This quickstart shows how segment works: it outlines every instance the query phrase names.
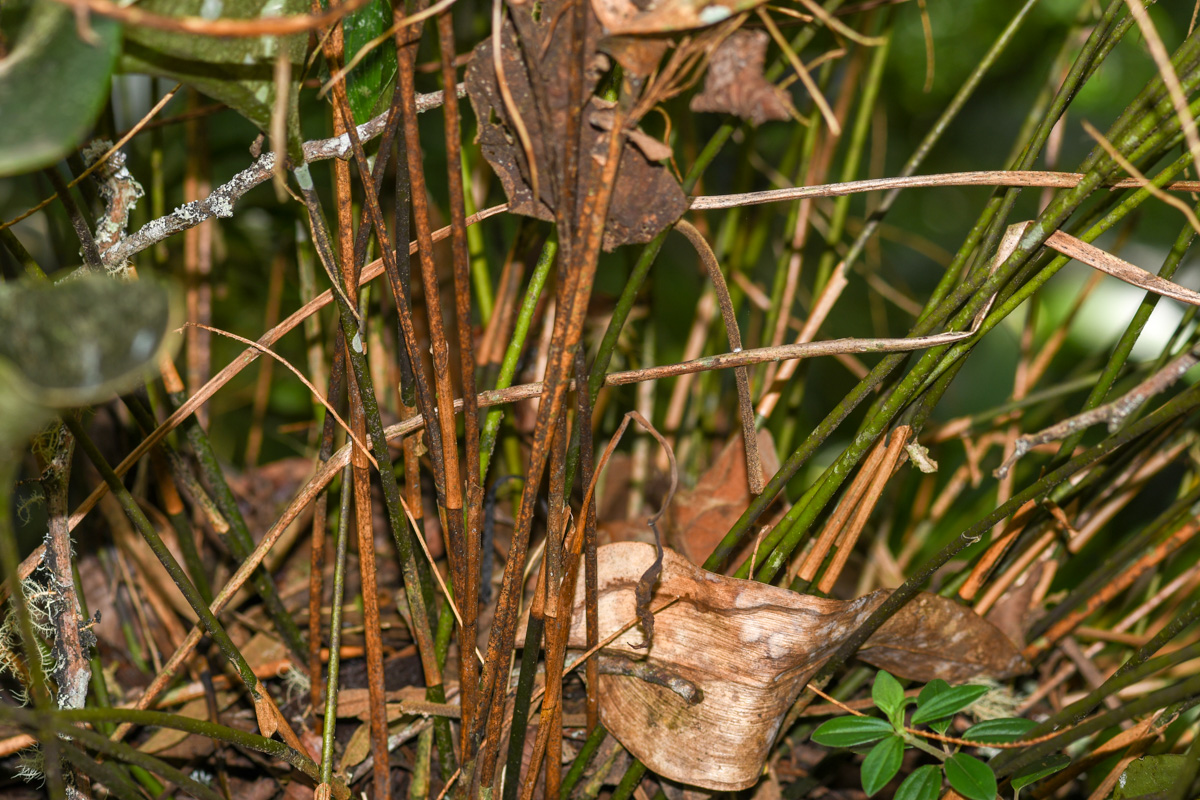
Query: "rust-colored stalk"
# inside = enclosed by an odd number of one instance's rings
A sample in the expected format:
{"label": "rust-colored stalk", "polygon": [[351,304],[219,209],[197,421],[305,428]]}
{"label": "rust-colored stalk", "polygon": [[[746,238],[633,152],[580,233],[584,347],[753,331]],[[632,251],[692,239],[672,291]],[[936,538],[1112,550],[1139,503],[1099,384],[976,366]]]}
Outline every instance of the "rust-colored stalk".
{"label": "rust-colored stalk", "polygon": [[[596,511],[595,505],[589,503],[582,511],[584,530],[583,543],[585,575],[586,642],[589,652],[598,645],[599,637]],[[586,389],[590,384],[589,370],[584,352],[581,347],[576,353],[576,374],[578,386],[585,387],[576,393],[578,405],[576,424],[579,428],[580,468],[580,483],[585,489],[591,485],[594,473],[594,452],[591,420],[592,414],[591,393]],[[598,710],[598,665],[595,659],[589,659],[585,665],[587,730],[590,735],[599,723]]]}
{"label": "rust-colored stalk", "polygon": [[[477,622],[480,573],[480,539],[482,523],[483,490],[480,472],[480,435],[475,377],[476,363],[472,325],[470,287],[470,259],[466,236],[465,198],[462,173],[461,130],[455,63],[456,50],[451,12],[447,9],[437,19],[444,90],[445,134],[457,328],[463,405],[466,470],[466,496],[465,543],[462,536],[457,537],[459,546],[465,547],[463,582],[459,588],[459,604],[463,624],[460,633],[460,688],[463,713],[461,748],[464,753],[468,750],[468,732],[475,712],[478,687],[478,673],[475,660],[471,656],[477,637]],[[439,385],[439,400],[453,401],[453,394],[444,396]],[[455,425],[452,413],[446,419],[452,432]],[[452,439],[443,441],[444,448],[454,443]]]}
{"label": "rust-colored stalk", "polygon": [[[351,454],[354,512],[359,553],[368,685],[369,718],[373,764],[374,797],[390,800],[390,771],[388,767],[386,694],[383,669],[383,647],[378,604],[369,460],[363,448],[355,447]],[[350,303],[358,307],[358,273],[362,266],[355,259],[350,165],[338,159],[334,164],[335,196],[338,224],[338,245],[344,289]],[[356,380],[347,380],[350,425],[358,441],[366,441],[366,427],[360,387]],[[331,65],[340,63],[344,45],[342,27],[336,26],[326,41],[325,54]],[[355,126],[351,117],[334,112],[334,134],[339,136]],[[358,335],[363,336],[366,319]],[[364,183],[370,180],[370,175],[363,175]],[[343,346],[351,346],[343,337]]]}
{"label": "rust-colored stalk", "polygon": [[503,723],[505,688],[500,680],[501,670],[506,672],[514,645],[521,575],[526,557],[537,491],[547,464],[552,426],[562,410],[571,372],[574,352],[580,341],[608,210],[615,182],[623,131],[629,112],[630,98],[625,94],[617,107],[603,167],[583,199],[577,236],[573,236],[561,277],[554,328],[534,433],[534,439],[508,560],[506,564],[481,683],[480,708],[488,707],[487,715],[480,713],[475,735],[486,725],[486,740],[480,751],[480,786],[493,786]]}

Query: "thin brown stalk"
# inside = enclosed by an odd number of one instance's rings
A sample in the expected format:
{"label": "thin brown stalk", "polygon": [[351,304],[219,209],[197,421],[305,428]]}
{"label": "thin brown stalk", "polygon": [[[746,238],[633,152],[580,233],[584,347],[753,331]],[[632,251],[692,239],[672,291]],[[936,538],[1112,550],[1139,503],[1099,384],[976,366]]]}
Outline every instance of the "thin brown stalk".
{"label": "thin brown stalk", "polygon": [[1061,619],[1045,632],[1041,640],[1026,647],[1024,651],[1025,658],[1032,661],[1069,634],[1100,607],[1121,593],[1140,577],[1158,565],[1189,542],[1200,529],[1200,522],[1192,520],[1182,525],[1165,541],[1160,543],[1115,577],[1099,591],[1088,599],[1084,606]]}
{"label": "thin brown stalk", "polygon": [[[694,247],[714,287],[726,329],[730,350],[735,353],[742,350],[741,335],[724,276],[714,253],[702,234],[691,223],[681,219],[675,226]],[[764,480],[755,429],[754,408],[750,393],[748,368],[744,367],[734,368],[738,397],[738,407],[741,420],[748,484],[751,495],[756,496],[762,493]]]}
{"label": "thin brown stalk", "polygon": [[903,424],[893,430],[882,459],[862,499],[856,506],[849,522],[839,536],[836,553],[822,576],[818,588],[822,593],[829,594],[841,573],[856,542],[896,467],[911,433],[911,428]]}
{"label": "thin brown stalk", "polygon": [[[1073,188],[1083,180],[1084,174],[1029,170],[1006,171],[973,171],[890,178],[868,179],[813,186],[805,186],[727,195],[695,196],[691,198],[689,209],[696,210],[729,208],[818,197],[830,197],[884,190],[929,187],[954,186],[1034,187]],[[1170,191],[1189,192],[1200,192],[1200,181],[1175,181],[1162,188]],[[1104,185],[1109,189],[1141,188],[1136,179],[1124,179]]]}
{"label": "thin brown stalk", "polygon": [[[273,364],[269,359],[260,368],[254,391],[250,427],[247,437],[244,459],[248,467],[256,466],[260,455],[263,436],[263,428],[272,380]],[[274,327],[279,321],[280,306],[282,294],[284,271],[288,261],[280,252],[273,260],[268,286],[266,308],[264,314],[265,327],[269,329]]]}
{"label": "thin brown stalk", "polygon": [[765,9],[759,8],[757,12],[764,25],[795,71],[796,75],[809,93],[820,112],[826,124],[835,137],[841,135],[841,127],[835,114],[799,57],[792,49],[787,41]]}
{"label": "thin brown stalk", "polygon": [[958,592],[959,597],[968,602],[974,600],[977,594],[995,566],[1008,551],[1017,538],[1025,529],[1040,506],[1036,501],[1030,500],[1019,508],[1012,516],[1004,528],[993,532],[993,538],[984,554],[978,559],[965,582]]}
{"label": "thin brown stalk", "polygon": [[[119,138],[117,142],[111,146],[84,170],[67,184],[68,189],[74,187],[106,164],[108,160],[136,135],[147,127],[147,123],[172,99],[183,84],[177,84],[166,93],[142,118],[137,124]],[[57,193],[48,197],[17,217],[0,224],[0,230],[5,229],[27,218],[51,204],[58,197]]]}
{"label": "thin brown stalk", "polygon": [[[434,466],[434,478],[440,506],[445,510],[447,551],[450,556],[452,579],[460,594],[465,591],[464,568],[461,556],[465,556],[462,485],[458,458],[457,435],[453,409],[454,397],[436,267],[433,259],[431,226],[423,161],[415,108],[415,78],[416,36],[405,42],[398,53],[399,67],[398,87],[404,106],[403,130],[407,160],[413,224],[418,245],[418,253],[433,362],[433,377],[436,388],[436,410],[439,428],[438,435],[427,437]],[[418,388],[419,406],[425,416],[433,413],[435,398],[431,396],[414,335],[408,348]],[[389,274],[395,293],[399,283],[387,233],[377,203],[368,191],[367,206],[387,263],[390,259]],[[396,302],[402,320],[411,316],[407,299],[397,294]],[[451,225],[451,235],[453,240],[455,225]]]}
{"label": "thin brown stalk", "polygon": [[[537,491],[546,466],[552,424],[562,411],[575,348],[579,345],[598,258],[604,225],[612,195],[628,111],[625,95],[618,105],[609,137],[605,161],[594,186],[582,195],[579,230],[566,247],[564,278],[559,287],[553,339],[534,431],[534,444],[531,452],[508,561],[505,569],[488,649],[479,702],[489,712],[478,715],[486,727],[487,737],[480,751],[480,786],[493,786],[503,723],[503,706],[506,693],[500,682],[501,669],[506,670],[513,650],[520,589],[519,575],[524,566]],[[475,735],[482,732],[477,721]]]}
{"label": "thin brown stalk", "polygon": [[798,571],[797,578],[810,583],[815,577],[820,566],[844,527],[871,481],[885,453],[886,447],[882,439],[871,450],[854,480],[847,489],[843,498],[825,525]]}
{"label": "thin brown stalk", "polygon": [[[185,331],[186,385],[189,394],[194,394],[209,379],[211,372],[211,336],[204,326],[212,324],[212,290],[210,280],[212,271],[214,222],[206,221],[184,231],[184,271],[187,278],[185,296],[187,321],[196,324]],[[211,182],[207,160],[208,149],[205,120],[190,120],[186,125],[187,154],[183,190],[185,204],[198,201],[211,193]],[[207,428],[207,409],[197,409],[196,417],[201,426]],[[189,107],[198,103],[198,94],[193,90],[188,91]]]}
{"label": "thin brown stalk", "polygon": [[[458,100],[453,91],[457,82],[455,66],[456,47],[451,14],[446,10],[437,19],[445,99],[444,105],[446,154],[448,165],[447,182],[451,223],[451,238],[454,273],[455,307],[463,403],[466,504],[466,519],[462,520],[462,496],[456,498],[460,504],[457,513],[450,508],[451,496],[447,498],[447,515],[456,514],[459,519],[451,523],[450,543],[466,550],[459,558],[463,571],[462,582],[459,588],[460,608],[463,616],[460,642],[468,653],[476,641],[480,574],[480,547],[482,524],[483,489],[480,471],[480,431],[475,379],[476,365],[470,291],[470,259],[466,236],[465,198],[462,172],[461,125]],[[478,678],[475,661],[465,655],[460,661],[460,687],[464,717],[460,747],[463,752],[469,751],[468,735],[475,712]],[[443,447],[456,449],[456,442],[443,436]],[[465,530],[454,531],[456,522],[465,523]],[[447,471],[447,480],[458,479],[456,463],[453,477]],[[455,423],[451,416],[449,427],[454,431]],[[447,399],[453,404],[452,392]]]}
{"label": "thin brown stalk", "polygon": [[1107,423],[1110,431],[1115,431],[1127,417],[1151,398],[1167,389],[1192,367],[1200,362],[1200,345],[1184,352],[1130,391],[1110,402],[1057,423],[1037,433],[1019,437],[1011,454],[995,472],[998,478],[1006,475],[1014,463],[1036,446],[1065,438],[1075,432],[1102,422]]}
{"label": "thin brown stalk", "polygon": [[125,6],[111,0],[54,0],[78,9],[86,8],[90,12],[115,19],[127,25],[206,36],[227,37],[249,37],[286,35],[317,30],[328,26],[367,4],[367,0],[353,0],[324,12],[307,15],[267,16],[260,19],[234,19],[228,18],[212,19],[196,16],[177,17],[159,14],[134,6]]}
{"label": "thin brown stalk", "polygon": [[[599,638],[598,584],[596,513],[594,505],[589,504],[586,509],[581,509],[581,517],[584,528],[583,546],[585,582],[586,643],[589,650],[597,646]],[[591,486],[594,477],[591,392],[581,390],[577,395],[578,408],[576,424],[580,426],[580,453],[579,460],[581,484],[585,487]],[[599,723],[598,672],[596,662],[589,660],[586,669],[586,721],[589,734]],[[584,353],[581,348],[576,355],[576,376],[580,386],[589,386],[589,371]]]}
{"label": "thin brown stalk", "polygon": [[[312,708],[317,708],[323,700],[322,671],[322,621],[323,577],[325,562],[328,492],[319,491],[314,504],[310,557],[309,596],[309,668]],[[329,389],[328,394],[336,403],[349,374],[346,363],[343,339],[340,326],[334,326],[333,364],[330,369],[328,383]],[[333,453],[334,425],[330,414],[323,422],[320,447],[317,464],[325,464]]]}
{"label": "thin brown stalk", "polygon": [[366,449],[366,433],[356,431],[353,426],[353,422],[347,424],[337,413],[328,400],[324,398],[313,384],[292,364],[269,348],[230,332],[205,325],[200,325],[196,323],[188,323],[187,328],[198,327],[237,341],[263,353],[282,364],[295,375],[341,427],[364,454],[370,463],[378,468],[375,460]]}
{"label": "thin brown stalk", "polygon": [[[374,758],[372,777],[375,797],[387,800],[391,798],[391,781],[388,763],[388,726],[383,659],[383,647],[379,608],[369,464],[379,465],[362,444],[366,438],[366,424],[361,395],[362,390],[348,368],[349,353],[347,353],[347,383],[349,411],[356,442],[351,454],[351,470],[355,527],[359,556],[368,696],[371,751]],[[358,262],[355,258],[350,165],[340,160],[334,163],[335,192],[338,221],[338,245],[343,271],[344,289],[353,307],[359,307]],[[344,45],[342,26],[332,29],[325,54],[331,65],[340,63]],[[334,135],[345,133],[355,123],[348,115],[334,111]],[[364,334],[366,310],[359,327],[359,335]],[[363,184],[370,182],[370,176],[362,173]],[[341,337],[344,348],[353,346]],[[352,488],[343,486],[343,492]]]}
{"label": "thin brown stalk", "polygon": [[[1200,222],[1190,206],[1177,197],[1171,196],[1156,186],[1107,140],[1108,139],[1086,120],[1082,120],[1081,125],[1091,138],[1101,145],[1105,152],[1138,182],[1139,186],[1158,199],[1181,211],[1194,230],[1200,233]],[[1191,126],[1191,133],[1195,136],[1195,124],[1193,119]]]}
{"label": "thin brown stalk", "polygon": [[1168,52],[1144,4],[1133,0],[1125,0],[1131,14],[1145,38],[1146,46],[1159,72],[1175,110],[1194,164],[1200,164],[1200,136],[1197,132],[1197,124],[1189,109],[1187,97],[1173,66]]}

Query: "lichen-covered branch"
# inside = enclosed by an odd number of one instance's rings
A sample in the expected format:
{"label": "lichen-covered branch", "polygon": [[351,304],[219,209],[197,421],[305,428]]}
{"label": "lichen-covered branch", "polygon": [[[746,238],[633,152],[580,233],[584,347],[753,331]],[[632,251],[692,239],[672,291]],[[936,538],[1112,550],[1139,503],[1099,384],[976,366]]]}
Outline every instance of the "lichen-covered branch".
{"label": "lichen-covered branch", "polygon": [[[257,158],[250,166],[236,174],[231,180],[217,188],[206,198],[185,204],[175,209],[172,213],[143,225],[138,231],[124,238],[102,251],[102,263],[110,271],[119,271],[132,256],[174,235],[182,232],[214,217],[227,218],[232,217],[235,204],[251,189],[270,180],[274,174],[275,156],[274,152],[266,152]],[[306,163],[334,158],[345,159],[351,155],[351,145],[348,133],[330,138],[305,142],[302,148]],[[387,111],[357,127],[359,140],[366,141],[379,137],[386,125]],[[440,106],[443,100],[443,91],[417,95],[417,112],[421,113]],[[462,95],[466,92],[460,83],[457,94]]]}

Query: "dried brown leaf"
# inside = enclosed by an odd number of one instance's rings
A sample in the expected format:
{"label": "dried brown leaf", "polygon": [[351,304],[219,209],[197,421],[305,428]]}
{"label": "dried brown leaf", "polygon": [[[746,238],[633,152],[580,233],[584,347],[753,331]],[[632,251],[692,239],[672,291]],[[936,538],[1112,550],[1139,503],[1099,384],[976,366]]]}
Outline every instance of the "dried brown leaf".
{"label": "dried brown leaf", "polygon": [[[884,590],[852,601],[817,598],[766,585],[705,572],[669,549],[651,604],[656,610],[671,600],[678,600],[657,613],[656,635],[649,651],[639,650],[643,634],[635,627],[618,636],[605,652],[644,662],[661,680],[652,684],[631,675],[600,675],[601,721],[633,755],[663,777],[715,790],[740,790],[756,783],[782,719],[806,682],[860,624],[888,597]],[[965,608],[943,598],[922,593],[875,633],[860,652],[861,659],[922,682],[937,677],[957,681],[984,674],[1005,679],[1029,667],[998,630]],[[605,546],[598,551],[600,638],[612,635],[635,619],[634,586],[655,556],[654,547],[633,542]],[[585,647],[582,587],[576,595],[570,647]],[[660,684],[673,682],[700,690],[699,702]]]}
{"label": "dried brown leaf", "polygon": [[724,40],[711,56],[702,91],[694,96],[690,104],[691,110],[701,112],[732,113],[744,118],[756,126],[770,120],[784,120],[790,117],[789,105],[784,91],[767,80],[763,73],[769,37],[765,31],[740,29]]}
{"label": "dried brown leaf", "polygon": [[[525,15],[518,27],[506,22],[501,33],[501,65],[514,109],[527,130],[539,179],[540,198],[533,197],[529,161],[500,90],[494,65],[492,37],[477,45],[464,81],[479,125],[478,139],[482,153],[499,176],[512,212],[553,222],[564,185],[568,96],[566,82],[569,38],[555,28],[564,24],[562,1],[545,3],[536,21],[525,7],[512,7],[512,14]],[[623,145],[614,194],[605,227],[603,246],[608,251],[624,244],[647,242],[676,222],[686,209],[686,198],[673,174],[628,139]],[[597,50],[598,26],[592,17],[585,43],[584,94],[588,97],[579,139],[579,186],[592,186],[604,167],[607,150],[606,116],[611,131],[611,106],[591,94],[609,59]],[[517,29],[542,40],[530,43],[518,38]],[[538,96],[547,106],[539,112]]]}
{"label": "dried brown leaf", "polygon": [[[693,488],[680,491],[667,516],[667,543],[694,563],[702,563],[712,552],[752,500],[747,479],[745,449],[740,432],[726,445],[713,463],[707,468]],[[765,479],[769,479],[780,467],[771,433],[764,429],[757,433],[759,452]],[[738,553],[737,561],[748,556],[748,547],[745,553]],[[777,509],[776,516],[787,510],[785,505]]]}

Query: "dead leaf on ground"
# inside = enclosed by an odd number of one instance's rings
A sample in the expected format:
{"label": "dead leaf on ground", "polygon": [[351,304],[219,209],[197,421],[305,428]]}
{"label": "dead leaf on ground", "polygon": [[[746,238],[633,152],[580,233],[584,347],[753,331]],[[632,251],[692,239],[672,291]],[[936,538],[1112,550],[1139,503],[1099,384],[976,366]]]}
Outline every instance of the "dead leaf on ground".
{"label": "dead leaf on ground", "polygon": [[[479,124],[478,139],[482,153],[499,176],[512,212],[552,222],[563,192],[568,98],[567,88],[569,37],[561,35],[563,1],[542,3],[537,20],[531,17],[531,4],[510,8],[513,15],[522,15],[516,27],[506,21],[501,32],[501,66],[514,108],[527,130],[538,176],[540,198],[533,198],[529,160],[497,81],[491,36],[476,47],[464,82]],[[642,133],[637,144],[628,140],[622,146],[614,193],[604,231],[603,248],[610,251],[623,244],[648,242],[679,219],[687,208],[687,201],[674,175],[655,159],[669,155],[669,147],[651,144],[652,138]],[[590,13],[585,49],[584,96],[589,96],[580,131],[579,186],[591,186],[603,170],[608,137],[604,124],[611,130],[611,104],[591,95],[601,74],[607,69],[608,57],[598,51],[599,30],[595,18]],[[526,42],[518,39],[518,29],[540,41]],[[546,106],[542,115],[538,107],[539,93]]]}
{"label": "dead leaf on ground", "polygon": [[[657,675],[655,684],[630,675],[601,674],[599,689],[601,721],[630,752],[663,777],[714,790],[735,791],[755,784],[783,717],[807,681],[842,643],[889,595],[885,589],[851,601],[818,598],[704,571],[669,549],[650,607],[657,609],[671,599],[680,600],[659,612],[650,651],[639,649],[644,634],[635,626],[616,639],[605,651],[642,664],[634,673]],[[956,683],[981,674],[1003,679],[1025,671],[1029,665],[998,630],[966,608],[937,595],[921,594],[878,630],[859,653],[861,659],[923,683],[938,677]],[[598,554],[600,637],[605,638],[636,619],[634,588],[655,555],[654,547],[636,542],[601,547]],[[582,581],[576,596],[570,646],[581,649],[586,643]]]}
{"label": "dead leaf on ground", "polygon": [[1011,587],[1001,596],[986,614],[986,619],[1002,631],[1017,648],[1024,648],[1027,643],[1026,633],[1036,620],[1040,609],[1033,603],[1044,571],[1044,562],[1038,561]]}
{"label": "dead leaf on ground", "polygon": [[[709,556],[751,502],[747,477],[745,451],[742,435],[738,433],[722,450],[693,488],[680,491],[668,511],[666,522],[667,543],[694,563],[700,564]],[[765,429],[757,432],[759,451],[765,479],[770,479],[780,468],[771,433]],[[735,565],[749,556],[751,541],[734,556]],[[763,521],[767,525],[787,511],[786,504],[777,506],[773,517]]]}
{"label": "dead leaf on ground", "polygon": [[740,29],[724,40],[711,56],[702,91],[692,98],[689,109],[699,112],[732,113],[747,120],[756,126],[771,120],[786,120],[791,116],[786,93],[765,78],[763,72],[769,37],[765,31]]}

